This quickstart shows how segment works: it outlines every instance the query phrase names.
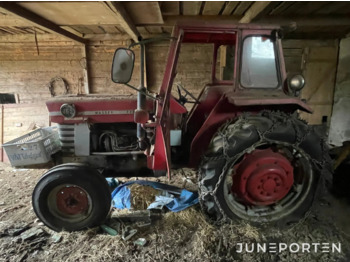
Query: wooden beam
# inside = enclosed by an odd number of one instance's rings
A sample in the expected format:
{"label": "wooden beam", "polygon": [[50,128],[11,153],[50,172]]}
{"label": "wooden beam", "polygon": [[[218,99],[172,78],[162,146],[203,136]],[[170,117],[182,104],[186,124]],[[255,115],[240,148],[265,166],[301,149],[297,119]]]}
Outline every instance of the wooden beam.
{"label": "wooden beam", "polygon": [[241,20],[238,22],[243,23],[249,23],[253,21],[263,10],[269,6],[271,2],[269,1],[256,1],[245,13]]}
{"label": "wooden beam", "polygon": [[[129,35],[125,33],[121,34],[117,34],[118,33],[114,34],[86,34],[84,35],[84,39],[88,39],[90,41],[101,41],[118,40],[130,40],[130,36]],[[143,36],[145,37],[144,33]],[[148,34],[149,36],[149,33]]]}
{"label": "wooden beam", "polygon": [[86,40],[61,28],[61,27],[46,19],[20,6],[12,2],[0,2],[0,7],[15,15],[20,17],[25,20],[39,27],[44,29],[44,30],[54,34],[58,34],[72,40],[82,44],[86,44]]}
{"label": "wooden beam", "polygon": [[260,23],[275,24],[284,26],[288,26],[292,23],[296,23],[297,27],[301,27],[306,26],[310,27],[339,26],[350,26],[350,17],[347,15],[325,16],[316,15],[318,16],[288,16],[290,17],[284,16],[271,16],[265,17],[256,21],[257,23],[262,24]]}
{"label": "wooden beam", "polygon": [[[89,63],[88,54],[88,49],[87,51],[88,46],[86,45],[85,44],[82,48],[82,54],[83,58],[84,59],[80,60],[82,68],[83,68],[83,73],[84,93],[86,94],[90,94],[90,81],[89,66],[88,61]],[[82,61],[84,61],[83,65],[82,62]]]}
{"label": "wooden beam", "polygon": [[112,1],[107,1],[106,4],[110,9],[113,13],[115,13],[120,21],[120,25],[123,29],[133,40],[137,42],[139,37],[141,36],[132,20],[125,10],[122,4],[123,3]]}
{"label": "wooden beam", "polygon": [[205,4],[202,14],[205,15],[219,15],[219,13],[223,7],[223,6],[225,3],[225,1],[206,1]]}
{"label": "wooden beam", "polygon": [[238,5],[239,3],[239,1],[229,1],[226,5],[222,13],[222,15],[231,15],[232,12],[233,14],[233,12]]}
{"label": "wooden beam", "polygon": [[164,21],[164,25],[162,26],[174,26],[176,23],[181,22],[220,22],[225,23],[225,22],[229,23],[233,23],[237,22],[238,23],[241,18],[241,16],[237,17],[238,16],[218,16],[210,15],[206,16],[202,15],[203,16],[195,15],[184,15],[182,16],[163,16]]}
{"label": "wooden beam", "polygon": [[83,34],[79,32],[73,28],[69,26],[61,26],[61,28],[69,32],[82,38],[84,37],[84,34]]}

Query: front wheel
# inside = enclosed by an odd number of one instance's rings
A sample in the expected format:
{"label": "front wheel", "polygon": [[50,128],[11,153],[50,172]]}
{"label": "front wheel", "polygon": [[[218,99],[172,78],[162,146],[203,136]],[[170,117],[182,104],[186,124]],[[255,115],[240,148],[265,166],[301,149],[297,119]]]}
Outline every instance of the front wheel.
{"label": "front wheel", "polygon": [[47,226],[56,231],[63,231],[61,230],[74,231],[79,230],[97,225],[103,222],[109,213],[111,202],[111,197],[110,190],[106,181],[97,171],[81,165],[70,164],[54,167],[43,175],[35,187],[32,198],[33,209],[40,220]]}
{"label": "front wheel", "polygon": [[282,113],[267,112],[256,115],[242,116],[238,120],[227,123],[219,130],[210,143],[208,151],[203,159],[199,172],[199,181],[200,201],[203,211],[212,221],[221,222],[229,219],[233,220],[242,219],[259,225],[272,222],[276,225],[283,226],[293,223],[301,219],[311,207],[320,177],[320,172],[326,158],[325,147],[323,141],[309,125],[293,116]]}

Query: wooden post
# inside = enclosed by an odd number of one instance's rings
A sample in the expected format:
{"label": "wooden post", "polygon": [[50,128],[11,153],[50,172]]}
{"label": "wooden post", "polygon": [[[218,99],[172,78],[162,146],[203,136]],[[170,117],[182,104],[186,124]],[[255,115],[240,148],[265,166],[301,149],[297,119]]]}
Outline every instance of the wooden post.
{"label": "wooden post", "polygon": [[[4,105],[1,105],[1,120],[0,124],[1,122],[0,130],[1,134],[0,137],[1,141],[0,141],[2,146],[4,142]],[[1,146],[0,156],[1,160],[1,162],[4,162],[4,156],[3,158],[4,150]]]}
{"label": "wooden post", "polygon": [[84,90],[85,94],[90,94],[90,87],[89,82],[90,84],[89,77],[89,73],[88,56],[88,52],[87,48],[88,48],[86,44],[82,46],[82,51],[83,59],[85,59],[85,63],[83,63],[81,64],[83,68],[83,74]]}

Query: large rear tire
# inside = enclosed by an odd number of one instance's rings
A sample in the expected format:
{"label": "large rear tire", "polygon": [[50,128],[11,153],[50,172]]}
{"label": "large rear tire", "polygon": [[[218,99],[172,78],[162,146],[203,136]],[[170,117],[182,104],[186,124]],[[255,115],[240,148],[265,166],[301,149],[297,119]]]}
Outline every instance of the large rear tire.
{"label": "large rear tire", "polygon": [[296,222],[303,218],[312,205],[319,184],[321,171],[326,165],[329,159],[323,139],[316,133],[314,129],[295,116],[277,112],[265,111],[256,115],[244,115],[223,125],[213,138],[199,168],[199,183],[200,203],[203,211],[212,222],[219,223],[231,220],[245,220],[256,225],[273,224],[282,227]]}
{"label": "large rear tire", "polygon": [[111,199],[111,195],[110,190],[106,181],[97,171],[82,165],[68,164],[55,167],[46,172],[41,178],[35,187],[32,198],[33,209],[40,220],[48,227],[56,231],[75,231],[98,225],[104,221],[110,211]]}

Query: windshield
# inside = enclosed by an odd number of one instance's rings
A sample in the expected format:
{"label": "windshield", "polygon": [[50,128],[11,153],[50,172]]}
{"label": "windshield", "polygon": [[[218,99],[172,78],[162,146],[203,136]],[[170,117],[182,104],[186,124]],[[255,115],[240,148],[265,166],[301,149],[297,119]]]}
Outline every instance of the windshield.
{"label": "windshield", "polygon": [[248,88],[276,88],[278,85],[278,78],[274,44],[271,39],[267,37],[257,36],[250,36],[244,39],[243,45],[242,60],[241,74],[240,81],[242,86]]}

